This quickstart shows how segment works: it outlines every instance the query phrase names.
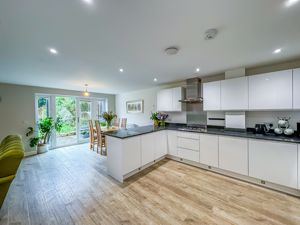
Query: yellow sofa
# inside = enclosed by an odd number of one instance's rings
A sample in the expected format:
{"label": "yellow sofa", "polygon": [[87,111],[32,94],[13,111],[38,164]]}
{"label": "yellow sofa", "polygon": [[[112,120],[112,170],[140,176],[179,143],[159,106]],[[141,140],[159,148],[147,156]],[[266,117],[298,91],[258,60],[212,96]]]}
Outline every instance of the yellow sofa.
{"label": "yellow sofa", "polygon": [[17,135],[10,135],[3,139],[3,140],[0,145],[0,208],[1,208],[8,190],[11,183],[15,177],[19,166],[23,157],[24,157],[24,146],[23,146],[21,137]]}

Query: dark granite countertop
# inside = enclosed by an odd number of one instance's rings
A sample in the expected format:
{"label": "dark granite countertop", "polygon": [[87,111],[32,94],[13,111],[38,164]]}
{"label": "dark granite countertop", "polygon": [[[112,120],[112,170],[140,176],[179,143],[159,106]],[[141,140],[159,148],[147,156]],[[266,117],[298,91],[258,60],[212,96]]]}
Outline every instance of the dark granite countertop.
{"label": "dark granite countertop", "polygon": [[295,136],[295,135],[290,137],[283,135],[276,135],[273,133],[268,134],[264,135],[260,134],[254,134],[253,132],[249,131],[229,131],[223,128],[212,128],[208,127],[206,130],[200,131],[196,130],[190,131],[183,131],[180,129],[184,128],[188,127],[187,126],[183,124],[177,124],[173,125],[171,124],[163,128],[155,128],[152,126],[145,126],[129,129],[123,129],[116,131],[114,131],[106,132],[105,135],[118,138],[123,139],[136,136],[154,132],[164,130],[176,130],[184,132],[192,132],[219,135],[238,137],[256,139],[276,141],[287,142],[292,143],[296,143],[300,144],[300,137]]}

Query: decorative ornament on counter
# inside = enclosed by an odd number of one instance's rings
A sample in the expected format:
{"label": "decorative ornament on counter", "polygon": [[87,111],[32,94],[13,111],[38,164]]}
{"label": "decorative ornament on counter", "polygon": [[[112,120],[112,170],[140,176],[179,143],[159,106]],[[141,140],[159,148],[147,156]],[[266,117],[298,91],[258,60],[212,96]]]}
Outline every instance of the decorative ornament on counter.
{"label": "decorative ornament on counter", "polygon": [[279,127],[275,128],[274,132],[278,135],[284,134],[288,136],[290,136],[294,134],[294,131],[291,127],[290,129],[290,125],[289,120],[292,118],[281,117],[283,118],[278,118],[278,126]]}

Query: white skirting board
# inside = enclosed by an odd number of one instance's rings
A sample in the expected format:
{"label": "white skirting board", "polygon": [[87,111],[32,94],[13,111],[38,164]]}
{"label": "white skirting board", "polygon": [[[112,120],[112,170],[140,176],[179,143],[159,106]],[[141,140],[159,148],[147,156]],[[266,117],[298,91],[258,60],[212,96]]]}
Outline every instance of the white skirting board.
{"label": "white skirting board", "polygon": [[25,150],[24,155],[26,157],[32,156],[37,154],[37,151],[35,150],[33,151],[28,151],[26,152]]}

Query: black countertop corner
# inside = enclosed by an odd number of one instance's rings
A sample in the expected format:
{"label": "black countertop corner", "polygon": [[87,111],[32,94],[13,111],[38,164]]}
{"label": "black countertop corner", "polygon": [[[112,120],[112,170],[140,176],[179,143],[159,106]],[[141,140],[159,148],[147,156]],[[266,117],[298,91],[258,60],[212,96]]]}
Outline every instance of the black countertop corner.
{"label": "black countertop corner", "polygon": [[293,136],[277,135],[273,133],[265,134],[266,135],[260,134],[254,134],[252,130],[239,131],[227,130],[223,128],[219,127],[209,127],[205,130],[199,131],[195,130],[191,131],[182,131],[182,128],[187,128],[187,124],[168,124],[165,128],[158,127],[160,128],[155,128],[151,125],[147,126],[143,126],[135,128],[129,129],[122,129],[115,131],[105,132],[105,135],[117,138],[123,139],[136,136],[159,131],[164,130],[175,130],[185,132],[192,132],[219,135],[237,137],[266,140],[286,142],[292,143],[296,143],[300,144],[300,137],[295,135]]}

